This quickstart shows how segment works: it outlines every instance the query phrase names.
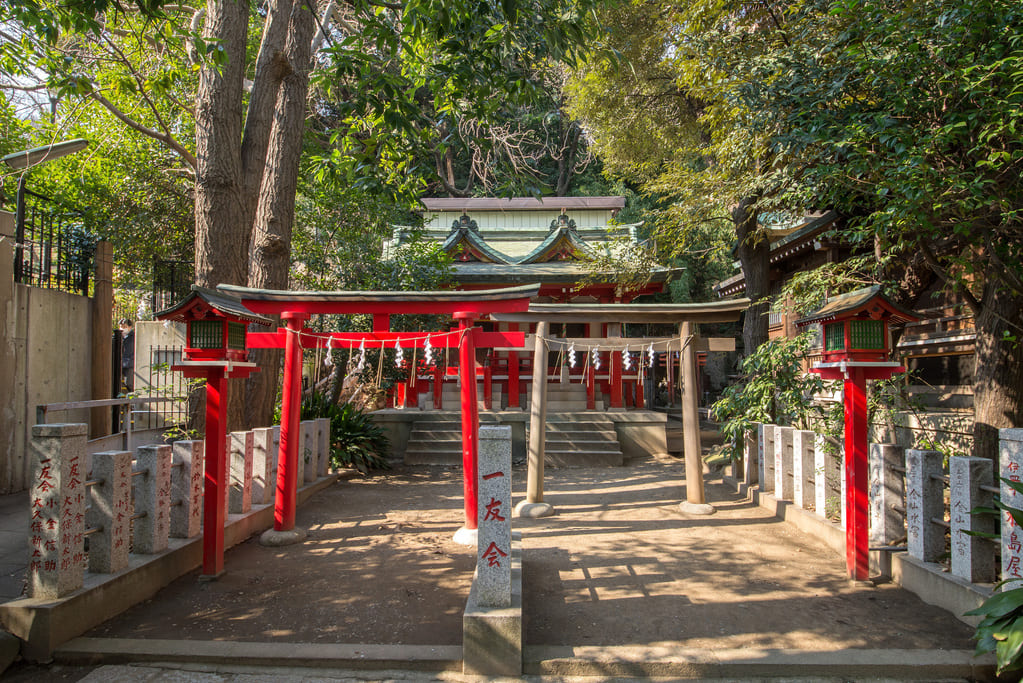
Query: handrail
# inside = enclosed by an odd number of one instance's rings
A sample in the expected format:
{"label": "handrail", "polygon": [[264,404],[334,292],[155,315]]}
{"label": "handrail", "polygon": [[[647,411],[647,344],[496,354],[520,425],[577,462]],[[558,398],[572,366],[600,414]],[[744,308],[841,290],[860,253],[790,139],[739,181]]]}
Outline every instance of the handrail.
{"label": "handrail", "polygon": [[183,400],[188,397],[181,396],[173,397],[145,397],[90,400],[36,405],[36,424],[46,424],[46,413],[68,410],[98,407],[102,407],[126,405]]}

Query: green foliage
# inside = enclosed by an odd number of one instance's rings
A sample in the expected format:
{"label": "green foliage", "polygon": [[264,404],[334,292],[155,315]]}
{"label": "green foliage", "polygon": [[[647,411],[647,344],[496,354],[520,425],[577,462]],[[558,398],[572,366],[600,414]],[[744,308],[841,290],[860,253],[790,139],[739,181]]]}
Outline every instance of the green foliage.
{"label": "green foliage", "polygon": [[389,441],[381,428],[374,423],[369,415],[349,404],[340,405],[331,401],[326,395],[314,392],[303,400],[301,410],[301,419],[329,418],[331,423],[331,465],[336,468],[353,468],[366,475],[371,469],[391,469],[385,457],[389,449]]}
{"label": "green foliage", "polygon": [[811,419],[823,417],[823,409],[813,405],[812,397],[824,389],[824,383],[817,374],[804,373],[802,364],[812,344],[812,337],[808,332],[793,338],[775,338],[762,345],[752,354],[744,359],[740,366],[741,375],[736,383],[725,389],[721,399],[711,406],[711,413],[715,420],[722,422],[721,431],[726,443],[732,444],[734,458],[740,458],[744,435],[751,430],[754,423],[790,425],[808,428]]}

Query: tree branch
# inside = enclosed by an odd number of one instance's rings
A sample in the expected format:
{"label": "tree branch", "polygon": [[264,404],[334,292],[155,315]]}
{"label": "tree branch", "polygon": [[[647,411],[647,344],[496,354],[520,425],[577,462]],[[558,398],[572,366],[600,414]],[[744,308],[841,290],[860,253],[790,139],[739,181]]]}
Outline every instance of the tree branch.
{"label": "tree branch", "polygon": [[955,290],[960,292],[975,315],[979,315],[983,307],[973,294],[967,288],[962,286],[957,280],[951,277],[945,269],[941,266],[929,245],[925,242],[920,242],[919,246],[928,266],[941,280],[949,285]]}
{"label": "tree branch", "polygon": [[158,141],[166,145],[181,156],[194,170],[197,165],[197,161],[194,155],[184,147],[169,133],[150,128],[133,119],[123,112],[115,105],[97,91],[93,91],[90,96],[99,103],[130,128],[140,133]]}

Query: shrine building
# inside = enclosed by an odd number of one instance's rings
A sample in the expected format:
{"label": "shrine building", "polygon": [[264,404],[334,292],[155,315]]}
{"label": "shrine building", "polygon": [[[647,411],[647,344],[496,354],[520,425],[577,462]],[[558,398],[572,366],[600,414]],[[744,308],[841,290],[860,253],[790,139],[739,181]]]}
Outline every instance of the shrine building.
{"label": "shrine building", "polygon": [[[624,197],[549,197],[541,198],[423,198],[424,225],[419,234],[437,242],[454,261],[455,287],[462,290],[486,290],[530,284],[541,286],[532,303],[582,305],[631,303],[641,296],[662,292],[676,270],[654,265],[644,283],[623,286],[614,272],[594,270],[592,261],[613,260],[620,250],[646,248],[637,238],[637,224],[619,224],[614,219],[625,203]],[[551,324],[548,334],[547,461],[555,465],[618,465],[630,451],[667,452],[666,415],[651,410],[657,377],[678,379],[678,339],[656,339],[651,357],[651,339],[636,338],[632,348],[623,336],[623,324],[614,322],[568,322]],[[423,369],[394,390],[390,407],[373,415],[388,431],[396,452],[404,451],[407,464],[457,462],[458,396],[456,359],[446,357],[431,372]],[[525,348],[478,348],[476,359],[481,423],[512,424],[516,456],[522,458],[531,397],[533,348],[536,323],[483,321],[475,323],[488,331],[520,331],[528,334]],[[385,256],[404,245],[415,229],[398,225],[384,247]]]}

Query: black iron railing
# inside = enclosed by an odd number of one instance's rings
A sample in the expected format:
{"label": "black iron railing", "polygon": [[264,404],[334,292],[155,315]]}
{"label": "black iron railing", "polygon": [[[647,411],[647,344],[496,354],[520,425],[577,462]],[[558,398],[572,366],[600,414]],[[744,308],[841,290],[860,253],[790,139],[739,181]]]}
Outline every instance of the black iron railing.
{"label": "black iron railing", "polygon": [[28,190],[21,184],[19,188],[16,215],[16,235],[14,269],[14,280],[18,283],[88,295],[90,275],[93,269],[96,238],[87,230],[83,212],[63,206],[51,198]]}

